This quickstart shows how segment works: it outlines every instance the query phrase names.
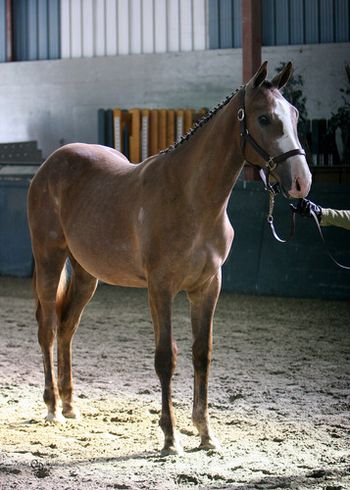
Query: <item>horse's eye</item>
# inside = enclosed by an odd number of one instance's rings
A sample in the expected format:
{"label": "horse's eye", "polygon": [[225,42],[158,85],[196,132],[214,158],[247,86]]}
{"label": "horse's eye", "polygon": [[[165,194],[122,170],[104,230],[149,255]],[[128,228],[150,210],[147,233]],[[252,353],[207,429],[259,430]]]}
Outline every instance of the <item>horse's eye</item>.
{"label": "horse's eye", "polygon": [[258,120],[260,124],[260,125],[265,126],[269,125],[271,122],[270,118],[268,116],[264,115],[260,116],[259,116]]}

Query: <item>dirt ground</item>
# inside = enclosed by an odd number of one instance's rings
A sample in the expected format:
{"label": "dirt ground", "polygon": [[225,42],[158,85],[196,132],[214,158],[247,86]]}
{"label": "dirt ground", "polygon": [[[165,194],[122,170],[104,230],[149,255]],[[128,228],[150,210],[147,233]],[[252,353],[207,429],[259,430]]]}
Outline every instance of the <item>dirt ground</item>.
{"label": "dirt ground", "polygon": [[222,294],[216,316],[214,340],[214,354],[210,382],[210,411],[212,423],[223,447],[222,452],[195,450],[200,441],[191,423],[192,384],[191,337],[187,302],[181,294],[176,302],[174,314],[174,328],[179,351],[178,365],[174,381],[174,397],[179,431],[185,451],[184,456],[160,457],[162,434],[158,425],[160,406],[160,389],[153,365],[154,340],[145,291],[101,286],[86,311],[74,343],[75,391],[82,418],[59,426],[44,424],[45,407],[42,400],[43,376],[40,351],[37,342],[30,280],[0,279],[0,489],[9,489],[174,489],[192,488],[207,489],[318,489],[327,490],[350,489],[350,304],[346,302],[243,296]]}

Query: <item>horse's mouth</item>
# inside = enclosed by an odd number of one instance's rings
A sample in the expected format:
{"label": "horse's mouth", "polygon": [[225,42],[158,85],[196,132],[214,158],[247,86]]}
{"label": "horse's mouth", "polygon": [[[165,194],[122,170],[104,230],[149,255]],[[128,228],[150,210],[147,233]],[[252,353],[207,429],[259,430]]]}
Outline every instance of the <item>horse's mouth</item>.
{"label": "horse's mouth", "polygon": [[[287,200],[295,199],[295,196],[294,196],[289,192],[293,189],[287,190],[281,182],[276,181],[272,186],[273,190],[275,193],[276,194],[281,193]],[[299,193],[301,189],[299,185],[298,183],[297,190]]]}
{"label": "horse's mouth", "polygon": [[275,195],[281,193],[287,199],[292,199],[292,197],[289,193],[281,183],[277,181],[275,181],[271,186],[272,190]]}

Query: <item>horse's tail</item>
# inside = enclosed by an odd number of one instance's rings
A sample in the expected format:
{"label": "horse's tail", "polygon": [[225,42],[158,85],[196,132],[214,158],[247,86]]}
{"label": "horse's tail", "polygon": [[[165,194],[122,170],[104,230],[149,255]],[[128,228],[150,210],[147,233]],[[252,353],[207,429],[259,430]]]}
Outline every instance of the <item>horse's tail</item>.
{"label": "horse's tail", "polygon": [[56,298],[56,312],[59,319],[61,318],[62,312],[64,306],[64,302],[66,297],[69,284],[70,280],[71,272],[70,265],[67,259],[61,272],[60,278],[57,289]]}
{"label": "horse's tail", "polygon": [[[56,313],[58,318],[60,319],[62,314],[63,305],[66,297],[71,275],[71,266],[68,258],[61,272],[56,294]],[[36,317],[39,322],[40,308],[40,303],[36,287],[36,271],[34,266],[32,278],[32,286],[33,294],[36,305]]]}

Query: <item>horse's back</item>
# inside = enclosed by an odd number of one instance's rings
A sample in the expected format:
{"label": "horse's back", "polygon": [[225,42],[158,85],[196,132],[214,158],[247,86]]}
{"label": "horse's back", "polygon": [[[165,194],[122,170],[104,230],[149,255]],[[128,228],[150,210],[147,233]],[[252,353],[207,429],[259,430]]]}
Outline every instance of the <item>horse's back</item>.
{"label": "horse's back", "polygon": [[34,177],[33,182],[44,177],[55,181],[67,178],[71,180],[79,173],[87,175],[104,172],[108,174],[109,172],[114,173],[120,171],[130,170],[134,167],[124,155],[117,150],[99,145],[86,144],[82,143],[73,143],[64,146],[58,149],[50,155],[40,168]]}
{"label": "horse's back", "polygon": [[[119,151],[96,145],[72,144],[61,148],[52,154],[44,163],[35,176],[30,187],[28,202],[29,224],[35,249],[40,248],[47,255],[52,248],[67,248],[82,267],[92,275],[108,282],[126,285],[139,285],[143,274],[138,246],[139,240],[137,236],[137,217],[141,200],[140,183],[136,165],[132,164]],[[118,271],[116,279],[111,271]],[[124,271],[127,264],[130,270]]]}
{"label": "horse's back", "polygon": [[66,207],[71,210],[74,204],[80,205],[84,202],[90,202],[96,192],[99,199],[103,201],[103,196],[110,192],[115,193],[119,187],[126,187],[127,182],[135,169],[135,165],[131,164],[125,156],[117,150],[103,146],[79,143],[73,143],[60,148],[50,155],[38,170],[31,183],[28,196],[29,216],[35,207],[42,208],[56,207],[58,203],[62,213]]}

